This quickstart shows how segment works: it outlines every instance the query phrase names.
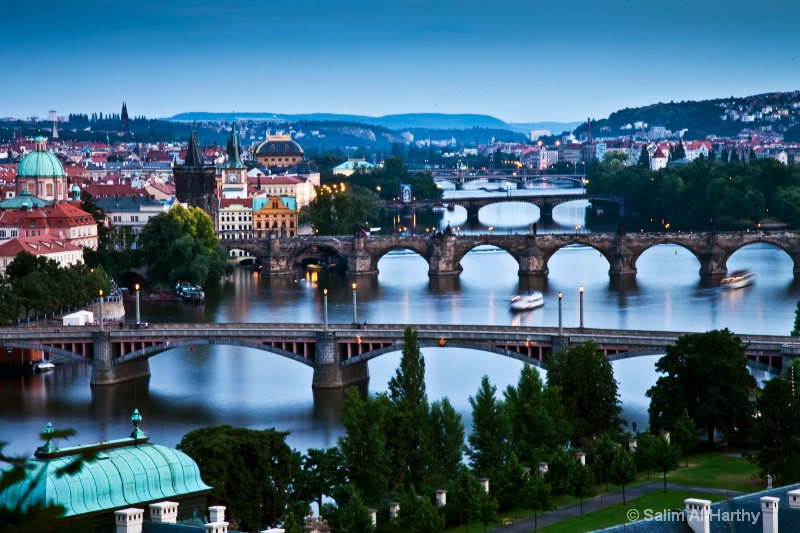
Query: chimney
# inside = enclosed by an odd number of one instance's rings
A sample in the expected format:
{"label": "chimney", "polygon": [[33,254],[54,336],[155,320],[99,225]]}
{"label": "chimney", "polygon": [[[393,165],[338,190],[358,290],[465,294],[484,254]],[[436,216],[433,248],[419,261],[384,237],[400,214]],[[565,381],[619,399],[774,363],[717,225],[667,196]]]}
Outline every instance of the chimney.
{"label": "chimney", "polygon": [[373,527],[377,527],[377,509],[369,509],[369,511],[371,518]]}
{"label": "chimney", "polygon": [[209,522],[211,523],[204,524],[205,532],[208,533],[227,533],[228,529],[228,522]]}
{"label": "chimney", "polygon": [[155,503],[149,505],[150,513],[150,519],[152,522],[176,524],[177,522],[177,515],[178,503],[166,501],[164,502]]}
{"label": "chimney", "polygon": [[778,533],[778,510],[779,498],[775,497],[764,496],[760,498],[762,519],[762,528],[763,533]]}
{"label": "chimney", "polygon": [[538,465],[538,470],[541,477],[544,477],[548,470],[548,463],[546,462],[540,462]]}
{"label": "chimney", "polygon": [[435,499],[436,507],[440,507],[446,505],[446,497],[447,491],[445,490],[436,490],[435,495]]}
{"label": "chimney", "polygon": [[489,493],[489,478],[480,478],[479,481],[484,490],[488,493]]}
{"label": "chimney", "polygon": [[400,507],[400,503],[396,502],[392,502],[390,503],[389,504],[389,511],[390,519],[393,519],[397,517]]}
{"label": "chimney", "polygon": [[686,522],[694,533],[710,533],[710,508],[711,502],[708,500],[703,500],[690,498],[685,500],[686,510],[685,508]]}
{"label": "chimney", "polygon": [[209,508],[209,522],[224,522],[225,518],[225,514],[226,506],[213,506]]}
{"label": "chimney", "polygon": [[630,453],[634,453],[637,447],[637,439],[628,439],[628,452]]}
{"label": "chimney", "polygon": [[116,533],[142,533],[143,518],[144,510],[136,508],[129,508],[115,512]]}
{"label": "chimney", "polygon": [[586,465],[586,461],[585,456],[586,458],[586,453],[582,452],[577,452],[576,451],[575,456],[581,465],[584,466]]}
{"label": "chimney", "polygon": [[800,489],[795,489],[787,493],[789,504],[790,509],[800,509]]}

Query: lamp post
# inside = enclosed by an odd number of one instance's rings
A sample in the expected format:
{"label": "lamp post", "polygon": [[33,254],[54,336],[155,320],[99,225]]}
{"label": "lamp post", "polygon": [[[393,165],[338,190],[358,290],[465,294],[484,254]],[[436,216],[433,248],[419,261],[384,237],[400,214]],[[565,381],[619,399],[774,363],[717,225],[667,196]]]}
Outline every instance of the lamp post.
{"label": "lamp post", "polygon": [[558,292],[558,323],[559,331],[558,333],[560,337],[563,333],[562,322],[562,292]]}
{"label": "lamp post", "polygon": [[323,293],[323,299],[324,303],[323,307],[324,323],[324,331],[328,331],[328,301],[327,303],[328,295],[328,290],[324,288]]}
{"label": "lamp post", "polygon": [[352,287],[353,301],[353,324],[356,325],[358,324],[357,315],[357,285],[354,281],[351,286]]}
{"label": "lamp post", "polygon": [[140,285],[138,283],[133,287],[135,287],[136,297],[136,324],[138,325],[140,322],[140,309],[139,302],[140,298],[139,293],[140,289]]}
{"label": "lamp post", "polygon": [[580,318],[579,325],[580,329],[584,329],[584,323],[583,300],[584,290],[583,286],[579,286],[579,302]]}
{"label": "lamp post", "polygon": [[104,329],[104,324],[103,301],[103,291],[101,288],[99,291],[99,310],[100,318],[99,316],[100,326],[100,330],[103,331]]}

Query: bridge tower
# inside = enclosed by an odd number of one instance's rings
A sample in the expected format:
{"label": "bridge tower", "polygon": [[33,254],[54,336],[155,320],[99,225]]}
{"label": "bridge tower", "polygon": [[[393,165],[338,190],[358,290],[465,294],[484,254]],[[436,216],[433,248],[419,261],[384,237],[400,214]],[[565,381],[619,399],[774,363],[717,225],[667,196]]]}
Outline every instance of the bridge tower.
{"label": "bridge tower", "polygon": [[342,388],[352,384],[369,380],[368,364],[366,361],[341,368],[339,364],[339,346],[335,332],[329,331],[316,332],[315,360],[312,384],[313,388],[325,389]]}

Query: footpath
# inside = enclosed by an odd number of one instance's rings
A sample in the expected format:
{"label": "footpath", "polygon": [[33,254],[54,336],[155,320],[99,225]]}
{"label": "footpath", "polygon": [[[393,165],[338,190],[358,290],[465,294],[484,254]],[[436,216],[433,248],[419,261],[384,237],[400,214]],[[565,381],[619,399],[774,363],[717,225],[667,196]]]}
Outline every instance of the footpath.
{"label": "footpath", "polygon": [[[535,524],[540,528],[580,515],[581,507],[579,503],[560,508],[554,511],[539,514]],[[652,480],[626,489],[625,494],[626,501],[648,494],[664,490],[663,481]],[[709,494],[727,494],[731,497],[739,496],[745,494],[744,492],[713,488],[692,486],[667,483],[667,489],[671,490],[693,492]],[[507,526],[501,526],[492,531],[508,533],[526,533],[534,531],[534,517],[516,520],[512,519],[513,523]],[[622,490],[602,494],[602,502],[604,507],[622,503]],[[600,496],[596,496],[583,501],[583,514],[600,510]]]}

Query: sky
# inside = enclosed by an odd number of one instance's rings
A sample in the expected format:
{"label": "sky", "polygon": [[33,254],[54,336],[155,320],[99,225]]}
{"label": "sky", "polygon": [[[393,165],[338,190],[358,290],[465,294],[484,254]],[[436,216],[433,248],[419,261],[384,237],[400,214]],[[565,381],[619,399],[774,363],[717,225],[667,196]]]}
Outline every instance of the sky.
{"label": "sky", "polygon": [[36,2],[4,1],[0,34],[0,117],[45,117],[51,108],[60,114],[120,111],[123,100],[132,116],[163,117],[189,111],[300,113],[322,112],[379,116],[402,113],[470,113],[491,115],[507,122],[574,121],[605,118],[615,110],[660,102],[707,99],[800,89],[800,1],[794,0],[545,0],[157,0],[41,0]]}

